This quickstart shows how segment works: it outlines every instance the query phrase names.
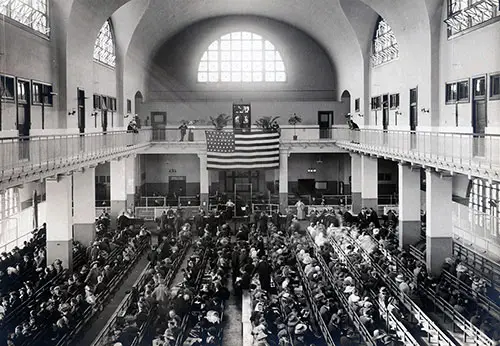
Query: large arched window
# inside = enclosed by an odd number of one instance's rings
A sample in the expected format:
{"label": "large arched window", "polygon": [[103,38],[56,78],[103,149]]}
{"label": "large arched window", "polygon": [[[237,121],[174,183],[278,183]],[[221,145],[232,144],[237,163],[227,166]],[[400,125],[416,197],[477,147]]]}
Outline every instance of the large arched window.
{"label": "large arched window", "polygon": [[95,42],[94,53],[93,55],[95,60],[115,68],[115,62],[116,58],[114,36],[112,30],[112,26],[110,20],[107,20],[101,28],[99,33]]}
{"label": "large arched window", "polygon": [[6,1],[0,1],[0,14],[8,17],[22,24],[32,28],[32,29],[45,35],[49,35],[48,10],[48,0],[14,0]]}
{"label": "large arched window", "polygon": [[373,41],[372,61],[373,67],[390,61],[399,58],[399,46],[394,33],[391,27],[380,17],[375,31]]}
{"label": "large arched window", "polygon": [[281,55],[277,50],[273,44],[259,35],[248,32],[232,32],[221,37],[210,44],[207,51],[204,52],[199,64],[197,78],[198,82],[286,82],[287,78],[284,64]]}

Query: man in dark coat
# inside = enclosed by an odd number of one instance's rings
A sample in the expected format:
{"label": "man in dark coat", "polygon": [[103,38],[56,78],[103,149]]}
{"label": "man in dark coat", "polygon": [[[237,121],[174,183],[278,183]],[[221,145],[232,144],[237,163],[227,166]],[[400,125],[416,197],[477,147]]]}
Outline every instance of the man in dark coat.
{"label": "man in dark coat", "polygon": [[255,272],[258,273],[261,286],[262,289],[267,291],[268,292],[270,291],[271,277],[271,273],[272,269],[267,260],[267,256],[263,256],[255,268]]}

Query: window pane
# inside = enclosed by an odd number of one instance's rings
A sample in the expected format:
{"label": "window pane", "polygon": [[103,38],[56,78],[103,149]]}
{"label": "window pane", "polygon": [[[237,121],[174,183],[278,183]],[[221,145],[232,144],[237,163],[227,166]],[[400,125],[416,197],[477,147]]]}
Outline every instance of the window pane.
{"label": "window pane", "polygon": [[101,28],[97,38],[95,42],[94,51],[94,59],[98,60],[98,61],[110,66],[113,67],[115,66],[115,61],[116,57],[115,52],[115,45],[113,35],[111,29],[110,21],[108,19]]}
{"label": "window pane", "polygon": [[375,33],[375,36],[372,42],[372,56],[371,58],[373,67],[389,61],[396,59],[399,55],[399,47],[395,36],[391,28],[380,16]]}
{"label": "window pane", "polygon": [[271,42],[263,40],[262,36],[246,32],[232,32],[234,33],[224,35],[218,40],[212,42],[202,57],[198,69],[198,80],[201,82],[227,82],[231,81],[236,82],[267,81],[272,82],[281,81],[286,81],[286,71],[281,55],[277,52],[275,47]]}

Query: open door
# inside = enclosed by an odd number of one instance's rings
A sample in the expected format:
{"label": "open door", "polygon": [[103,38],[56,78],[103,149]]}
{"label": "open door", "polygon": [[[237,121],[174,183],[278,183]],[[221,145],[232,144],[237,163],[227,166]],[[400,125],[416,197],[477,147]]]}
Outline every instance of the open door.
{"label": "open door", "polygon": [[165,131],[167,120],[167,112],[151,112],[151,123],[153,131],[153,141],[164,141],[166,137],[166,133]]}
{"label": "open door", "polygon": [[417,143],[416,135],[416,131],[418,124],[418,90],[419,89],[415,88],[410,90],[410,96],[409,115],[410,135],[410,148],[415,150]]}
{"label": "open door", "polygon": [[330,139],[332,138],[332,129],[334,112],[332,111],[319,111],[318,114],[319,136],[319,138]]}
{"label": "open door", "polygon": [[473,79],[472,108],[472,124],[474,136],[473,139],[473,156],[485,156],[485,139],[484,135],[486,131],[487,121],[486,85],[486,78],[483,77]]}
{"label": "open door", "polygon": [[30,155],[29,150],[29,140],[31,125],[31,95],[30,82],[25,80],[17,79],[17,125],[19,137],[21,137],[20,142],[19,155],[19,159],[29,159]]}

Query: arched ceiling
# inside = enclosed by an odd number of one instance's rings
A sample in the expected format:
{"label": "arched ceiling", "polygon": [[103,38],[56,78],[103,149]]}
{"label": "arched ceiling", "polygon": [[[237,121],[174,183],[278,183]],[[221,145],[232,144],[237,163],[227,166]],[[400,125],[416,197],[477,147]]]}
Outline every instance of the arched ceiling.
{"label": "arched ceiling", "polygon": [[[80,25],[71,25],[91,18],[81,18],[80,12],[74,9],[83,6],[92,9],[91,13],[100,22],[93,31],[97,32],[105,19],[110,16],[122,6],[127,7],[131,12],[138,6],[123,6],[131,1],[147,5],[138,22],[130,23],[131,27],[136,23],[133,33],[128,30],[127,35],[131,35],[128,47],[127,54],[142,58],[144,62],[149,61],[161,44],[180,31],[197,22],[209,18],[234,15],[251,15],[267,17],[293,26],[306,33],[322,46],[329,55],[337,69],[351,65],[359,66],[363,61],[367,40],[359,36],[366,35],[367,27],[372,25],[374,13],[381,14],[394,30],[402,48],[416,44],[415,39],[418,35],[419,40],[430,40],[432,27],[439,24],[439,10],[445,0],[316,0],[312,1],[296,0],[191,0],[187,1],[169,0],[105,0],[55,0],[55,2],[63,2],[69,13],[69,23],[78,38],[82,38]],[[352,24],[356,22],[364,22],[364,27]],[[404,36],[412,39],[402,43]],[[70,28],[68,40],[71,40],[72,32]],[[347,79],[353,71],[346,71]],[[431,48],[424,42],[420,42],[427,48]],[[96,39],[91,37],[92,42]]]}

